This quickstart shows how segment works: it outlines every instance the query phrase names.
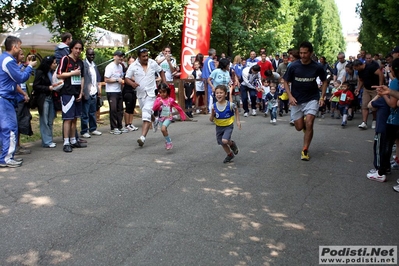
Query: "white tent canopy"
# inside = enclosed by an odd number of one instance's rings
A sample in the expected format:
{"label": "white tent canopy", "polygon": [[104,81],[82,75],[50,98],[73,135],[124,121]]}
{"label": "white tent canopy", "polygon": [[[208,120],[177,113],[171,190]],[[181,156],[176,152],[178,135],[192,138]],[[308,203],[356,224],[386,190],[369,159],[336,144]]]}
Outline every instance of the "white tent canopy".
{"label": "white tent canopy", "polygon": [[[39,23],[21,30],[9,33],[2,33],[0,36],[0,45],[4,47],[4,42],[7,36],[11,35],[20,38],[22,42],[22,48],[27,48],[49,50],[54,50],[57,44],[50,41],[52,39],[53,35],[43,23]],[[122,47],[128,45],[128,39],[127,35],[118,34],[95,26],[95,31],[94,33],[96,41],[92,46],[93,47],[101,48],[112,47]]]}

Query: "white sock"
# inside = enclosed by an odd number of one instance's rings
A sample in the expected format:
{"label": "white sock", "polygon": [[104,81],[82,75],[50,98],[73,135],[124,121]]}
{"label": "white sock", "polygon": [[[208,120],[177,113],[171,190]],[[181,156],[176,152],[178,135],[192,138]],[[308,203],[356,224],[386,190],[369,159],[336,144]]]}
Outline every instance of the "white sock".
{"label": "white sock", "polygon": [[70,138],[64,138],[64,145],[69,145],[70,144],[69,139]]}

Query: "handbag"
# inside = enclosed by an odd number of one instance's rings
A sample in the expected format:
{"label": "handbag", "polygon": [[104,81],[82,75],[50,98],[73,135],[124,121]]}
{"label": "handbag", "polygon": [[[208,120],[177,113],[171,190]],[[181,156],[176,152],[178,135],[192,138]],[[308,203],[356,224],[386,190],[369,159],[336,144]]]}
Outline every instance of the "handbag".
{"label": "handbag", "polygon": [[30,109],[34,109],[38,108],[38,96],[35,91],[36,90],[32,90],[29,102]]}
{"label": "handbag", "polygon": [[[56,92],[60,91],[63,86],[64,86],[64,80],[62,79],[57,78],[57,73],[59,69],[59,65],[58,65],[54,73],[53,72],[52,81],[53,91],[57,91]],[[69,56],[64,56],[61,60],[60,62],[63,61],[63,58],[66,57],[68,58],[68,62],[67,67],[69,64]]]}

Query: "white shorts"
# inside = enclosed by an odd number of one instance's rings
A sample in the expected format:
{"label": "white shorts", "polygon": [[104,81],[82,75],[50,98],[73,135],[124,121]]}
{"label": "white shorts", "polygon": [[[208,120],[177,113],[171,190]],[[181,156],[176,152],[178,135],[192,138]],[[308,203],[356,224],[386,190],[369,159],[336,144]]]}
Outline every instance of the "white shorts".
{"label": "white shorts", "polygon": [[142,121],[146,121],[151,122],[151,117],[153,113],[153,110],[152,110],[156,97],[153,97],[147,96],[144,98],[140,98],[138,99],[140,108],[142,112]]}
{"label": "white shorts", "polygon": [[310,114],[315,116],[317,113],[319,109],[319,105],[317,100],[311,100],[311,101],[294,106],[291,106],[291,119],[295,120],[294,121],[299,119],[306,115]]}

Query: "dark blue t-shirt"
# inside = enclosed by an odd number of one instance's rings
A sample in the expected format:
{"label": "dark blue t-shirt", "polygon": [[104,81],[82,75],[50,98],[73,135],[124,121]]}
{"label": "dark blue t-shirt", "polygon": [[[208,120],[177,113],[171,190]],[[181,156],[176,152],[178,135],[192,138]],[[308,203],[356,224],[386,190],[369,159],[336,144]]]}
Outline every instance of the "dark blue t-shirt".
{"label": "dark blue t-shirt", "polygon": [[371,102],[371,105],[375,108],[377,108],[376,117],[376,124],[375,133],[386,133],[386,126],[388,117],[390,113],[390,108],[383,97],[380,97],[380,98],[376,100]]}
{"label": "dark blue t-shirt", "polygon": [[291,93],[296,100],[298,104],[306,103],[312,100],[319,100],[320,96],[320,92],[316,80],[318,76],[323,83],[326,79],[326,73],[324,70],[322,65],[312,61],[308,65],[302,64],[301,60],[297,60],[289,65],[287,70],[283,78],[286,81],[291,83]]}

